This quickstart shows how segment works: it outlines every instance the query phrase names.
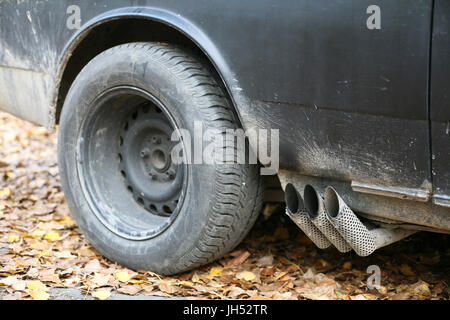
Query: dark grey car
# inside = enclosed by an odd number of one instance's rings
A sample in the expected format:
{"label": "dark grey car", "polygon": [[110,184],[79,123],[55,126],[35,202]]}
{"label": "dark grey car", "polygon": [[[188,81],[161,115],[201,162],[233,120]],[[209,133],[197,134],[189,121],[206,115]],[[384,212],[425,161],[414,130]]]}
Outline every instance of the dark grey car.
{"label": "dark grey car", "polygon": [[[48,128],[59,126],[59,160],[62,183],[73,215],[91,243],[108,258],[133,268],[147,269],[164,274],[176,273],[210,262],[234,248],[245,236],[260,213],[264,187],[261,174],[276,173],[287,196],[288,214],[318,246],[325,248],[332,244],[344,253],[352,249],[362,256],[419,230],[450,233],[450,2],[443,0],[314,1],[108,0],[61,0],[25,1],[0,1],[0,109]],[[202,159],[205,146],[197,147],[197,132],[215,132],[211,158],[223,160],[209,163],[188,160],[198,151]],[[250,148],[239,148],[239,133],[243,132]],[[242,163],[238,153],[245,152]],[[253,154],[260,161],[251,161]]]}

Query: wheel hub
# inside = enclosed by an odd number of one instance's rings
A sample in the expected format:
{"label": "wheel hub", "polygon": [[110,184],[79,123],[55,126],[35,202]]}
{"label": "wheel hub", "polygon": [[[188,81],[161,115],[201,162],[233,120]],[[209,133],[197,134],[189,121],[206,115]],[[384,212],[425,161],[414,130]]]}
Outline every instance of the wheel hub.
{"label": "wheel hub", "polygon": [[171,135],[174,130],[168,118],[159,108],[152,104],[147,104],[140,107],[129,117],[121,131],[119,145],[120,170],[125,179],[128,189],[136,201],[148,211],[156,215],[167,216],[173,214],[177,209],[183,185],[183,166],[175,165],[171,159],[171,151],[177,142],[171,142]]}

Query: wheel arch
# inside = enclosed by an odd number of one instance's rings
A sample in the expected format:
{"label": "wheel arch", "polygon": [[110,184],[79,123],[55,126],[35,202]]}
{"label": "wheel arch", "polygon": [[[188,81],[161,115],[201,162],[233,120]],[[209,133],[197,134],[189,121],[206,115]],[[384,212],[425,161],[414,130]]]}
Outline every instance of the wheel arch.
{"label": "wheel arch", "polygon": [[114,46],[129,42],[142,41],[155,41],[164,42],[169,41],[173,43],[180,44],[198,52],[203,60],[207,63],[226,89],[241,123],[244,123],[239,112],[239,105],[248,101],[239,86],[238,81],[218,49],[210,38],[198,27],[190,21],[175,13],[155,8],[133,8],[121,8],[106,12],[92,19],[73,35],[64,49],[59,60],[51,102],[50,115],[50,125],[54,126],[59,123],[59,117],[67,94],[73,82],[78,74],[88,62],[98,54]]}

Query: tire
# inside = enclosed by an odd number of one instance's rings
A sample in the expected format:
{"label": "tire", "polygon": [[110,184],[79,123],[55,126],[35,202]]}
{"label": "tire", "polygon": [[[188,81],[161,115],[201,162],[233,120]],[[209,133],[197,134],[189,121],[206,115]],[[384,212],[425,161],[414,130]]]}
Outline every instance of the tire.
{"label": "tire", "polygon": [[[238,245],[253,225],[261,209],[263,192],[258,165],[239,164],[185,165],[175,166],[167,151],[172,145],[166,140],[168,129],[185,128],[194,133],[194,121],[202,121],[202,130],[217,129],[225,138],[225,130],[241,128],[238,119],[224,90],[208,68],[193,55],[178,47],[153,43],[131,43],[112,48],[95,57],[78,75],[67,96],[61,113],[58,146],[58,158],[62,184],[71,213],[88,240],[104,257],[135,270],[147,270],[164,275],[180,273],[218,259]],[[137,156],[136,152],[143,144],[150,145]],[[150,168],[149,176],[140,173]]]}

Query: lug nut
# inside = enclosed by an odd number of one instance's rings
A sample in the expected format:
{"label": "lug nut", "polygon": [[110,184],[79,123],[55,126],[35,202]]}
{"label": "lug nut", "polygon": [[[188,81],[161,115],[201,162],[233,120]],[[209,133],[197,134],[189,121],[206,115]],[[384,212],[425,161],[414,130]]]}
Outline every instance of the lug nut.
{"label": "lug nut", "polygon": [[161,144],[161,138],[156,136],[155,136],[153,137],[152,138],[152,142],[155,144]]}
{"label": "lug nut", "polygon": [[173,180],[175,177],[175,171],[172,169],[171,169],[166,173],[169,178],[169,179]]}
{"label": "lug nut", "polygon": [[146,149],[143,149],[140,153],[141,157],[144,158],[149,156],[150,154],[150,150]]}
{"label": "lug nut", "polygon": [[149,172],[149,175],[154,181],[157,177],[157,172],[153,169]]}

